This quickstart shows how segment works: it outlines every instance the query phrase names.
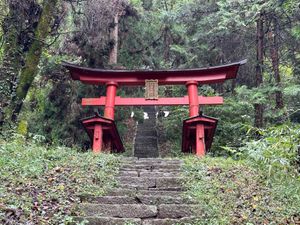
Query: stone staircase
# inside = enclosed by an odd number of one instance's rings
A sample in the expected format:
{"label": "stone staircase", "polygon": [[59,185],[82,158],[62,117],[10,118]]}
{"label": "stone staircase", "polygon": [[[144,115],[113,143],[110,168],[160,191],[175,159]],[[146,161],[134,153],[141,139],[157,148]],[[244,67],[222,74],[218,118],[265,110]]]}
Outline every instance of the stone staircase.
{"label": "stone staircase", "polygon": [[173,159],[161,159],[155,158],[147,159],[127,158],[123,160],[123,164],[117,177],[118,187],[108,191],[108,195],[101,197],[87,197],[83,198],[80,207],[85,216],[76,219],[80,221],[87,220],[89,225],[127,225],[131,224],[142,225],[162,225],[193,224],[198,220],[194,217],[203,213],[200,206],[196,204],[191,200],[183,197],[184,189],[182,185],[183,179],[180,174],[181,160]]}
{"label": "stone staircase", "polygon": [[134,156],[140,158],[155,158],[159,156],[158,145],[158,141],[156,127],[156,111],[154,106],[146,106],[148,107],[143,107],[144,113],[145,111],[148,115],[149,119],[145,119],[143,123],[139,124],[138,124],[134,147]]}

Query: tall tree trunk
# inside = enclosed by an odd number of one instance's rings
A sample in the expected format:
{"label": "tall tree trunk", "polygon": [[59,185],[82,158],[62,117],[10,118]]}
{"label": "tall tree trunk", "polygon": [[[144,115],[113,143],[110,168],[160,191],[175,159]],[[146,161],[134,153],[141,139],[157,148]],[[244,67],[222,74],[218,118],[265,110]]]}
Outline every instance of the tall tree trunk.
{"label": "tall tree trunk", "polygon": [[118,50],[119,32],[119,18],[120,16],[118,11],[114,18],[114,25],[113,29],[111,33],[111,38],[113,41],[113,46],[110,52],[109,57],[109,65],[116,65],[118,61]]}
{"label": "tall tree trunk", "polygon": [[[256,87],[260,87],[262,85],[263,81],[263,74],[264,54],[264,21],[264,17],[262,12],[256,22],[257,27],[256,34],[256,49],[257,54],[256,75]],[[262,104],[256,103],[255,105],[254,103],[255,111],[255,120],[254,125],[259,128],[263,127],[264,123],[263,118],[264,109]]]}
{"label": "tall tree trunk", "polygon": [[[273,22],[273,31],[272,28],[269,34],[269,38],[271,45],[270,49],[272,65],[273,69],[275,82],[277,87],[280,89],[281,89],[281,81],[279,69],[279,43],[278,41],[279,29],[278,25],[279,26],[277,18],[274,15]],[[282,109],[284,106],[283,99],[283,95],[281,90],[277,90],[275,93],[276,103],[276,108],[278,109]]]}
{"label": "tall tree trunk", "polygon": [[16,91],[16,96],[14,97],[11,119],[14,123],[16,121],[19,114],[23,105],[23,102],[27,94],[38,71],[38,66],[41,56],[44,45],[44,43],[50,32],[51,27],[51,23],[53,19],[54,13],[55,8],[58,0],[44,0],[43,5],[43,10],[37,27],[35,31],[35,39],[30,47],[29,51],[26,56],[25,61],[25,65],[21,72]]}
{"label": "tall tree trunk", "polygon": [[171,31],[169,25],[165,25],[164,34],[163,33],[164,43],[164,48],[163,52],[164,58],[165,63],[168,63],[170,60],[170,46],[172,43]]}
{"label": "tall tree trunk", "polygon": [[20,48],[18,44],[18,32],[16,24],[14,24],[13,17],[15,16],[13,10],[10,10],[10,14],[5,20],[3,24],[3,29],[5,33],[4,36],[4,54],[2,63],[1,67],[0,86],[0,126],[2,127],[6,120],[7,115],[11,113],[8,112],[12,96],[15,91],[16,84],[16,80],[21,63],[22,59],[22,55],[20,51]]}

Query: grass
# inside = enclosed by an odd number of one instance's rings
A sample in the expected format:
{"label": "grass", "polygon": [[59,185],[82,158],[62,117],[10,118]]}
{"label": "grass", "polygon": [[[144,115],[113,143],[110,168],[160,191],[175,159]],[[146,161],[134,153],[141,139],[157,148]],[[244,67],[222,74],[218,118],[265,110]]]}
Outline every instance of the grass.
{"label": "grass", "polygon": [[[185,159],[184,173],[187,179],[188,196],[197,200],[203,206],[204,212],[202,215],[198,215],[201,219],[199,224],[210,224],[215,225],[222,224],[244,224],[248,225],[265,224],[300,224],[300,179],[299,174],[285,174],[285,176],[279,176],[269,177],[264,170],[245,160],[235,160],[231,159],[206,157],[202,159],[191,157]],[[281,177],[280,181],[276,177]]]}
{"label": "grass", "polygon": [[25,141],[21,136],[11,141],[0,140],[0,200],[0,224],[67,224],[72,220],[71,215],[77,213],[75,209],[76,204],[79,203],[79,196],[88,194],[103,195],[107,189],[115,185],[114,175],[118,172],[119,159],[112,155],[105,154],[95,155],[91,153],[81,153],[74,149],[63,147],[46,147],[38,143],[31,141]]}

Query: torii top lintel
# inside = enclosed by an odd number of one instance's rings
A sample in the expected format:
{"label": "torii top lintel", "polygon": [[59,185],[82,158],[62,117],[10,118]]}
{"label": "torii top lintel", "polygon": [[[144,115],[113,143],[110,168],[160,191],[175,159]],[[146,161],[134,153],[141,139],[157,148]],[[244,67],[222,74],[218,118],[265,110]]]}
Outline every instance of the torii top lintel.
{"label": "torii top lintel", "polygon": [[242,61],[225,65],[212,67],[191,69],[163,70],[112,70],[96,69],[78,66],[70,63],[64,62],[61,64],[65,67],[70,71],[72,79],[81,81],[82,83],[91,84],[105,84],[109,82],[114,82],[119,84],[117,85],[144,85],[146,79],[157,79],[160,86],[161,85],[185,85],[187,81],[195,81],[201,84],[206,84],[219,83],[223,82],[228,79],[235,79],[240,66],[246,63],[246,59]]}

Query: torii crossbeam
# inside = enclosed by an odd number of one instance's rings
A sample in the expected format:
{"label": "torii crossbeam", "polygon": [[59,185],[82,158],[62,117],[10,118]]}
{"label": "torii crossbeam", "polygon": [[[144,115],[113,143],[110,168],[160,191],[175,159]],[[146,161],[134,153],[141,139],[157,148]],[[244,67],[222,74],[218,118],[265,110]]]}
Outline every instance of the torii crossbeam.
{"label": "torii crossbeam", "polygon": [[[192,152],[199,156],[203,156],[209,149],[213,138],[217,122],[216,119],[199,115],[200,105],[219,105],[223,104],[223,98],[218,96],[210,97],[198,96],[198,86],[202,84],[207,84],[222,83],[229,79],[235,79],[240,66],[246,63],[246,60],[221,66],[195,69],[175,70],[108,70],[87,68],[64,62],[63,64],[70,72],[73,80],[78,80],[85,84],[106,85],[106,95],[98,98],[86,98],[82,99],[82,106],[105,106],[104,113],[104,118],[99,115],[82,121],[93,142],[93,152],[101,152],[104,145],[110,144],[112,150],[123,151],[122,143],[115,125],[114,124],[114,112],[115,106],[138,106],[155,105],[160,106],[189,105],[189,119],[184,121],[183,129],[182,152]],[[187,88],[188,96],[177,98],[160,98],[154,95],[149,98],[123,98],[116,96],[118,86],[139,86],[144,85],[148,81],[161,85],[185,85]],[[153,94],[156,87],[150,85],[149,88],[153,87]]]}

